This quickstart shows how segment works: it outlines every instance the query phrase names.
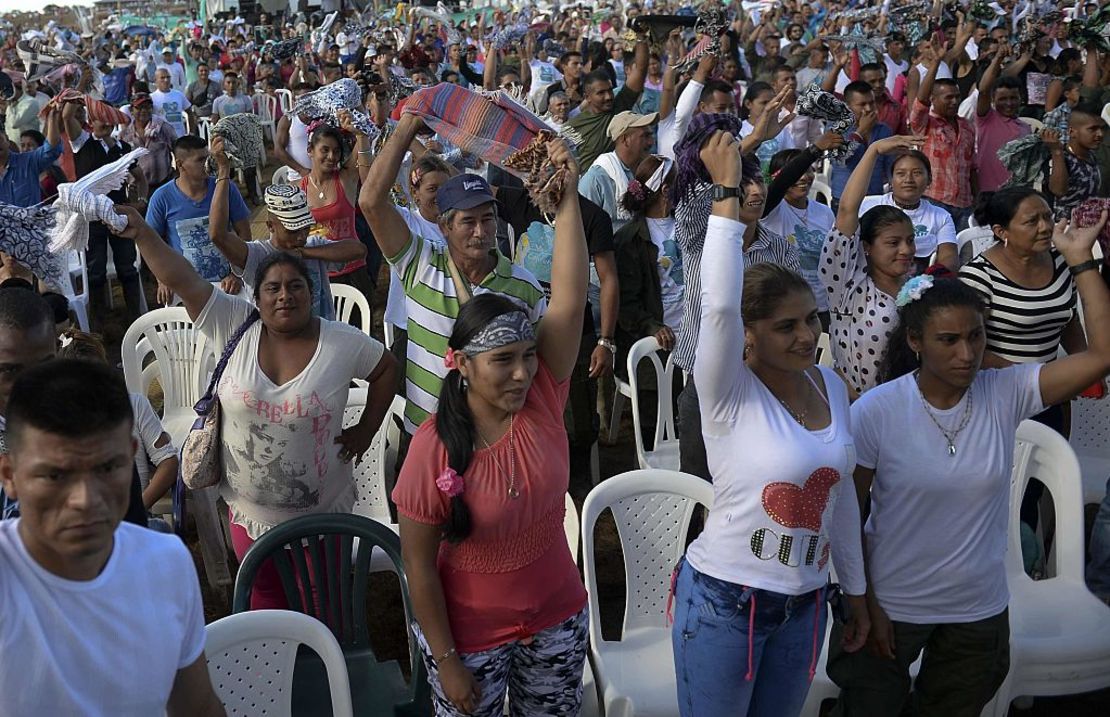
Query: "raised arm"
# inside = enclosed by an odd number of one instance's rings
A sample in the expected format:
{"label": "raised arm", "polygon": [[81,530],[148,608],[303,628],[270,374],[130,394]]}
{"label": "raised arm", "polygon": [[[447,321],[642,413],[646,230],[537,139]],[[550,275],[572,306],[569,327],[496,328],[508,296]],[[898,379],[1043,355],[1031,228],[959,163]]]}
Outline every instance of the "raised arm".
{"label": "raised arm", "polygon": [[1093,383],[1110,374],[1110,293],[1098,270],[1099,264],[1093,257],[1093,246],[1108,216],[1104,209],[1097,225],[1081,229],[1069,225],[1065,219],[1056,225],[1052,242],[1065,258],[1070,269],[1082,269],[1074,278],[1082,303],[1087,331],[1087,350],[1045,364],[1041,370],[1039,382],[1043,404],[1054,405],[1073,398]]}
{"label": "raised arm", "polygon": [[626,74],[625,87],[638,95],[643,92],[647,71],[650,53],[648,43],[644,41],[636,43],[634,54],[634,59],[632,65],[626,68]]}
{"label": "raised arm", "polygon": [[339,114],[341,129],[352,134],[356,137],[356,150],[354,167],[349,163],[341,169],[344,180],[356,183],[363,182],[366,178],[371,164],[369,157],[371,152],[369,138],[355,126],[350,110],[342,110]]}
{"label": "raised arm", "polygon": [[1048,189],[1056,197],[1062,196],[1067,192],[1069,179],[1065,149],[1062,143],[1058,132],[1047,128],[1040,131],[1041,137],[1050,154],[1050,171],[1048,179]]}
{"label": "raised arm", "polygon": [[84,130],[77,116],[80,106],[75,102],[66,102],[62,109],[62,120],[65,132],[70,142],[76,141],[80,136]]}
{"label": "raised arm", "polygon": [[[701,322],[694,371],[695,379],[699,387],[703,416],[710,415],[726,418],[737,410],[736,394],[744,366],[741,358],[745,341],[741,310],[745,264],[743,256],[743,235],[746,227],[739,220],[739,198],[730,198],[713,202],[706,233],[701,264]],[[700,157],[713,182],[728,187],[739,187],[742,179],[742,162],[738,144],[730,132],[716,131],[700,150]],[[703,421],[703,427],[710,427],[709,422]]]}
{"label": "raised arm", "polygon": [[217,176],[209,212],[209,235],[213,244],[229,262],[234,269],[241,270],[245,267],[249,251],[246,242],[236,232],[229,230],[229,191],[231,169],[230,162],[224,150],[224,141],[222,137],[217,136],[212,139],[211,154],[217,165]]}
{"label": "raised arm", "polygon": [[211,284],[199,275],[187,259],[176,251],[151,228],[134,208],[118,204],[116,210],[128,217],[128,225],[119,235],[134,241],[144,261],[159,282],[180,297],[191,319],[196,320],[208,301],[214,288]]}
{"label": "raised arm", "polygon": [[1001,71],[1001,64],[1008,52],[1008,46],[1003,46],[998,49],[981,78],[978,87],[978,94],[976,110],[978,116],[982,117],[988,114],[991,108],[991,102],[993,89]]}
{"label": "raised arm", "polygon": [[899,149],[912,149],[920,147],[924,141],[923,137],[903,136],[895,136],[880,140],[868,146],[856,167],[852,172],[842,194],[836,218],[836,228],[844,235],[849,237],[854,235],[859,225],[859,208],[866,195],[875,164],[881,154],[888,154]]}
{"label": "raised arm", "polygon": [[768,189],[763,216],[768,216],[782,201],[789,188],[802,178],[814,163],[821,159],[825,152],[843,143],[843,136],[832,132],[826,132],[819,138],[815,144],[802,150],[795,158],[791,160],[774,176]]}
{"label": "raised arm", "polygon": [[278,161],[291,168],[302,176],[307,176],[310,169],[301,165],[288,153],[286,148],[290,141],[289,132],[292,115],[286,114],[277,123],[275,140],[274,144],[275,156]]}
{"label": "raised arm", "polygon": [[934,54],[933,58],[924,77],[921,81],[915,99],[924,105],[928,106],[935,80],[942,60],[939,55]]}
{"label": "raised arm", "polygon": [[579,343],[569,337],[580,337],[585,306],[588,277],[588,253],[585,239],[577,188],[579,168],[569,149],[561,139],[548,143],[549,157],[556,168],[566,170],[566,179],[562,197],[555,216],[555,232],[551,279],[551,297],[546,314],[540,322],[538,332],[538,352],[557,382],[570,377],[579,352]]}
{"label": "raised arm", "polygon": [[359,195],[359,206],[366,218],[382,253],[387,258],[396,256],[408,244],[410,232],[403,218],[390,199],[390,190],[394,184],[409,145],[413,142],[422,123],[418,118],[410,114],[403,114],[393,133],[370,167]]}

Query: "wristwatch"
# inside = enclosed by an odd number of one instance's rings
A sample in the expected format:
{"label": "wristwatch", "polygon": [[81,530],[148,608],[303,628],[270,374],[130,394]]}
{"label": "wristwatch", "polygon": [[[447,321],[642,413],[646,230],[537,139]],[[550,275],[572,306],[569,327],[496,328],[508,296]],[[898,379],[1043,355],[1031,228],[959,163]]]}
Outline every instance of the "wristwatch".
{"label": "wristwatch", "polygon": [[740,189],[737,187],[728,187],[714,183],[712,199],[714,201],[720,201],[732,198],[740,198]]}
{"label": "wristwatch", "polygon": [[598,339],[597,345],[605,348],[615,355],[616,353],[616,346],[612,339],[603,337]]}

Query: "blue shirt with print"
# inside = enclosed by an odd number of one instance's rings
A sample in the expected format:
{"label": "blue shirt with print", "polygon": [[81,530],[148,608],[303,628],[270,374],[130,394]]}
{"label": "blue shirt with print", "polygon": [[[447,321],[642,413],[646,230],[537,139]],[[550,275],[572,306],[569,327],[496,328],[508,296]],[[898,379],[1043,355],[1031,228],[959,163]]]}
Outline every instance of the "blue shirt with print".
{"label": "blue shirt with print", "polygon": [[9,154],[7,166],[0,178],[0,203],[23,207],[30,207],[40,203],[42,199],[39,175],[55,162],[62,152],[61,144],[54,145],[47,142],[30,152],[13,152]]}
{"label": "blue shirt with print", "polygon": [[[205,199],[198,202],[185,195],[178,187],[175,181],[171,181],[156,190],[151,197],[146,218],[147,223],[177,251],[186,257],[204,279],[211,282],[221,281],[231,271],[228,262],[210,241],[208,218],[215,186],[215,178],[209,178]],[[230,187],[229,206],[229,218],[232,223],[248,218],[250,214],[236,186],[232,183]]]}

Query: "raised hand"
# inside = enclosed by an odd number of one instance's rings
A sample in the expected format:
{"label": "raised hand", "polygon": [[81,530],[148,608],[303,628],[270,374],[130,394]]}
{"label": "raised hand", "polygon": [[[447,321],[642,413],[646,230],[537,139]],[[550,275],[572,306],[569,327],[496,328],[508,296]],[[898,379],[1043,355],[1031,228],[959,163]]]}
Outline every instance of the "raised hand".
{"label": "raised hand", "polygon": [[898,151],[907,150],[920,150],[925,141],[925,137],[921,136],[892,136],[879,141],[872,144],[871,147],[880,154],[890,154]]}
{"label": "raised hand", "polygon": [[1066,219],[1062,220],[1055,225],[1053,235],[1053,243],[1057,249],[1065,258],[1069,264],[1079,263],[1091,259],[1093,246],[1107,220],[1107,210],[1103,209],[1097,223],[1091,226],[1081,228]]}
{"label": "raised hand", "polygon": [[730,187],[739,187],[742,174],[742,164],[738,144],[735,137],[730,132],[718,130],[707,140],[700,151],[699,156],[706,168],[714,184]]}

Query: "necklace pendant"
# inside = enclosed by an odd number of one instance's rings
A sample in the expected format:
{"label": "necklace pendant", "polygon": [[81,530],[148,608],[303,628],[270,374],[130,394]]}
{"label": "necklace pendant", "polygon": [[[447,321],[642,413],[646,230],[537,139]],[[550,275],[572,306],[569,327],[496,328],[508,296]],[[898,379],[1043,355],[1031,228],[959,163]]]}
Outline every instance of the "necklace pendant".
{"label": "necklace pendant", "polygon": [[956,447],[953,443],[949,442],[948,445],[948,452],[950,456],[955,456],[956,454]]}
{"label": "necklace pendant", "polygon": [[509,498],[515,500],[519,498],[520,494],[517,488],[514,486],[508,489],[508,494]]}
{"label": "necklace pendant", "polygon": [[318,198],[320,199],[324,199],[325,195],[326,194],[322,191],[321,190],[318,194]]}

